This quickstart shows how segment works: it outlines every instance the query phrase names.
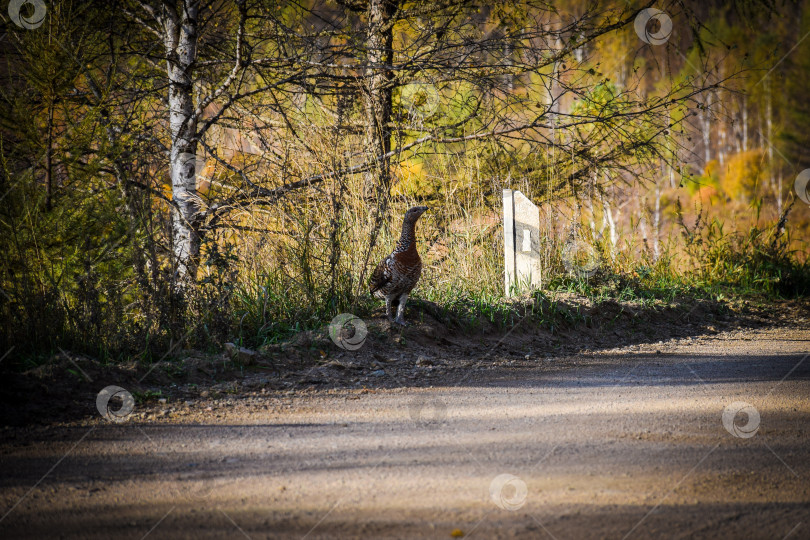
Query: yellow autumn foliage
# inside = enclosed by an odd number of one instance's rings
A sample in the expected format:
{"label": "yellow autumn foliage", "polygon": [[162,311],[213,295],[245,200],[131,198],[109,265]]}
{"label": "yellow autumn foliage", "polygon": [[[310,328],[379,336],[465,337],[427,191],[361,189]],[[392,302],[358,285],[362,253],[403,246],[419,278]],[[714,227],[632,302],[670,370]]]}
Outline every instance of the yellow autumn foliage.
{"label": "yellow autumn foliage", "polygon": [[729,160],[720,181],[720,186],[727,196],[732,199],[741,199],[745,201],[750,201],[755,197],[767,173],[767,166],[762,149],[756,149],[734,155]]}
{"label": "yellow autumn foliage", "polygon": [[719,178],[721,170],[720,164],[718,160],[714,159],[714,160],[709,161],[705,167],[703,173],[703,177],[710,179],[715,179]]}
{"label": "yellow autumn foliage", "polygon": [[401,195],[415,197],[417,196],[422,197],[438,195],[440,186],[428,175],[423,162],[406,160],[400,163],[393,168],[394,184],[391,191],[394,196]]}

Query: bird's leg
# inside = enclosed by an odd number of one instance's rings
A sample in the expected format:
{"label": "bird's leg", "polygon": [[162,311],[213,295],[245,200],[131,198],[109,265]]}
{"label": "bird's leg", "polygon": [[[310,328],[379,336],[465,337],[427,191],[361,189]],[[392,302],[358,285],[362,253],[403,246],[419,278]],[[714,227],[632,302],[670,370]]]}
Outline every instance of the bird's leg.
{"label": "bird's leg", "polygon": [[391,297],[386,295],[385,299],[386,307],[386,317],[388,318],[389,322],[394,322],[394,320],[391,313],[392,313],[391,308]]}
{"label": "bird's leg", "polygon": [[402,294],[398,300],[399,304],[397,310],[397,316],[394,322],[395,322],[403,326],[407,326],[408,324],[404,319],[405,306],[408,299],[408,294]]}

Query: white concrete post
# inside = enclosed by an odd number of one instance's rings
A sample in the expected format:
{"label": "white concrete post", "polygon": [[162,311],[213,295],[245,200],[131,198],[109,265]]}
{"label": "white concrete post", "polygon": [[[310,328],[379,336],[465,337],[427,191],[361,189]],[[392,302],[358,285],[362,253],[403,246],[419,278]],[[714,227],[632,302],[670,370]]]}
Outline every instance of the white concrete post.
{"label": "white concrete post", "polygon": [[509,296],[514,282],[515,272],[515,262],[514,211],[513,190],[504,188],[503,193],[504,219],[504,253],[505,275],[505,296]]}
{"label": "white concrete post", "polygon": [[504,217],[504,250],[505,272],[505,296],[511,296],[516,288],[518,293],[528,288],[539,288],[542,284],[542,271],[540,253],[540,225],[539,208],[519,191],[503,189]]}

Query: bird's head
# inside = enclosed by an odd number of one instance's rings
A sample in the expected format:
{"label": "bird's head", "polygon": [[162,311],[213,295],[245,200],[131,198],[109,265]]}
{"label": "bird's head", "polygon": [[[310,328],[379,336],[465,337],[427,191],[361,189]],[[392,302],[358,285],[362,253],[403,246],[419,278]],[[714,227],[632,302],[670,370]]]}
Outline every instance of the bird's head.
{"label": "bird's head", "polygon": [[406,212],[405,216],[405,220],[411,223],[415,223],[424,212],[428,210],[428,206],[416,206],[411,208]]}

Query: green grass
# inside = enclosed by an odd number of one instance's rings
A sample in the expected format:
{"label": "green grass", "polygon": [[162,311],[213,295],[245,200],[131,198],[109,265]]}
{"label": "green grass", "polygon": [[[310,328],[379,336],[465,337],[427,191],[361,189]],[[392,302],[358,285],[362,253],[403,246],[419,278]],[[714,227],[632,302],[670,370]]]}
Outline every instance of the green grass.
{"label": "green grass", "polygon": [[[560,253],[553,254],[551,268],[542,289],[516,298],[507,298],[503,291],[499,254],[493,248],[484,255],[477,275],[470,275],[476,270],[466,262],[446,260],[443,266],[423,277],[413,295],[409,310],[413,316],[420,310],[429,311],[443,321],[472,332],[488,326],[508,328],[528,316],[533,323],[553,330],[588,322],[580,308],[560,300],[560,293],[580,296],[596,304],[609,301],[632,303],[639,307],[653,307],[697,299],[716,301],[738,298],[766,300],[807,295],[810,291],[810,266],[784,247],[789,243],[783,239],[774,240],[774,230],[753,228],[745,233],[727,234],[719,227],[709,227],[685,249],[670,242],[657,261],[631,259],[625,255],[614,262],[604,256],[600,269],[590,277],[572,275],[562,269]],[[236,292],[240,339],[249,346],[280,342],[302,331],[322,328],[339,312],[348,311],[365,318],[383,304],[364,292],[352,301],[350,293],[339,299],[327,297],[325,289],[304,290],[294,281],[276,273],[242,285]],[[428,309],[418,304],[421,299],[439,306]]]}
{"label": "green grass", "polygon": [[[218,353],[227,340],[252,348],[284,342],[302,332],[322,329],[339,313],[350,312],[364,319],[378,312],[384,303],[370,297],[359,273],[366,254],[348,244],[341,262],[330,270],[328,253],[318,243],[303,242],[282,244],[280,252],[261,253],[249,261],[224,247],[209,254],[200,283],[184,305],[151,301],[167,297],[159,290],[150,297],[129,278],[118,283],[113,278],[84,295],[105,301],[71,302],[67,292],[59,304],[81,313],[91,326],[70,323],[70,310],[46,309],[50,296],[6,304],[6,321],[17,309],[42,315],[29,321],[37,336],[45,329],[54,329],[49,339],[30,339],[7,361],[18,369],[29,369],[52,361],[59,352],[56,343],[73,352],[86,354],[107,365],[134,361],[148,367],[159,359],[178,360],[176,351],[189,348]],[[748,299],[762,302],[810,295],[810,266],[804,254],[789,251],[790,237],[775,225],[728,232],[719,221],[701,223],[701,230],[686,230],[682,236],[662,242],[660,256],[654,261],[648,252],[627,244],[612,257],[605,245],[595,242],[602,255],[599,270],[590,277],[569,274],[564,268],[561,239],[548,238],[542,290],[508,299],[503,291],[502,246],[497,225],[482,229],[471,223],[462,230],[483,230],[479,235],[444,235],[446,251],[438,255],[423,254],[425,269],[409,305],[409,317],[420,317],[420,310],[467,332],[508,328],[529,316],[532,323],[553,330],[589,322],[583,311],[563,295],[577,295],[597,304],[614,300],[650,308],[698,299],[717,301]],[[396,239],[381,236],[378,251],[384,251]],[[125,285],[129,293],[117,296],[108,292]],[[18,327],[13,335],[25,335],[25,328]],[[380,256],[371,252],[369,266]]]}

